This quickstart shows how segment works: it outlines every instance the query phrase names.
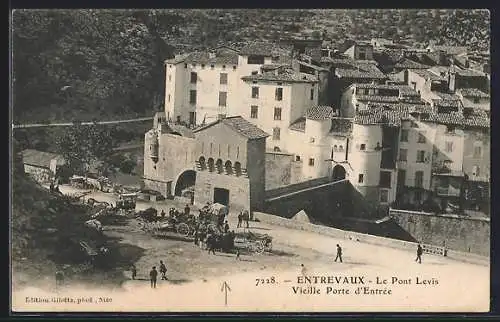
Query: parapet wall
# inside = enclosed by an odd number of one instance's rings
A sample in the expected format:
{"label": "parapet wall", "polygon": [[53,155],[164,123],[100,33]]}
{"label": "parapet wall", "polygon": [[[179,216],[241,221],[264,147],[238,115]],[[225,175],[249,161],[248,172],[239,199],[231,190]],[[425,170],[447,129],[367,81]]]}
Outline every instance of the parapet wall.
{"label": "parapet wall", "polygon": [[414,238],[423,243],[444,247],[451,250],[482,255],[489,256],[490,252],[490,220],[487,218],[476,218],[444,214],[435,214],[404,210],[390,209],[389,214],[398,225],[406,231]]}
{"label": "parapet wall", "polygon": [[[382,237],[338,229],[326,226],[301,222],[289,219],[260,212],[254,212],[254,218],[256,218],[262,222],[294,229],[307,231],[317,233],[328,236],[341,239],[359,241],[359,242],[411,251],[416,251],[417,243]],[[489,257],[475,254],[461,252],[452,250],[448,250],[447,257],[453,259],[466,262],[483,265],[489,265]]]}
{"label": "parapet wall", "polygon": [[266,192],[266,199],[272,198],[280,196],[299,191],[305,189],[311,188],[320,185],[325,184],[331,181],[329,177],[320,178],[309,180],[297,183],[288,185],[274,189],[268,190]]}

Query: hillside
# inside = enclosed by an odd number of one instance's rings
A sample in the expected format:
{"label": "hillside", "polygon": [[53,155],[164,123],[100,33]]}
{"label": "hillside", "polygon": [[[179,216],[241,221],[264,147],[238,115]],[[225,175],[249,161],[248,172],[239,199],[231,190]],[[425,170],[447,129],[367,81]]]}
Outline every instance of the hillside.
{"label": "hillside", "polygon": [[387,9],[325,10],[293,9],[275,10],[227,9],[195,10],[177,9],[155,10],[102,10],[18,10],[13,13],[13,45],[14,121],[19,122],[48,121],[101,120],[150,115],[164,106],[164,61],[175,53],[227,44],[237,47],[248,41],[259,40],[276,41],[284,37],[308,37],[329,39],[337,47],[347,39],[370,39],[374,37],[385,37],[423,47],[432,42],[451,45],[464,45],[476,50],[488,50],[490,45],[489,34],[490,15],[487,10],[391,10]]}
{"label": "hillside", "polygon": [[[104,245],[112,250],[116,242],[93,229],[85,227],[84,222],[89,219],[88,208],[81,204],[71,202],[67,197],[51,193],[28,177],[22,171],[22,163],[16,162],[17,166],[13,173],[11,230],[12,242],[11,246],[13,282],[13,287],[44,285],[48,283],[53,287],[55,271],[60,270],[64,271],[66,279],[77,280],[81,282],[101,284],[105,282],[117,286],[123,279],[122,271],[112,267],[101,269],[91,270],[84,264],[85,256],[78,245],[80,240],[88,241],[96,245]],[[113,263],[120,263],[121,259],[113,258]]]}

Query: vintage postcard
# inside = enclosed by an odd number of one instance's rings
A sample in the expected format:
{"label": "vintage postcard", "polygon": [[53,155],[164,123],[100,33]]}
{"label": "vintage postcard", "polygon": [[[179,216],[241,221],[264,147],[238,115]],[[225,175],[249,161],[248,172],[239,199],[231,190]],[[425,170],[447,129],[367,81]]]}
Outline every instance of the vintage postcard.
{"label": "vintage postcard", "polygon": [[490,16],[489,10],[421,9],[412,10],[378,9],[334,10],[288,9],[20,10],[11,12],[12,175],[11,250],[11,310],[19,312],[489,312],[490,294]]}

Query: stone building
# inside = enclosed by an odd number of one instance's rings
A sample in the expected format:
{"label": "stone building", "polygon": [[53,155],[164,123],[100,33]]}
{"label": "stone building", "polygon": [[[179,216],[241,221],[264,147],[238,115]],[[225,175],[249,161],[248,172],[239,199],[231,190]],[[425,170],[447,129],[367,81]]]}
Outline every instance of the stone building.
{"label": "stone building", "polygon": [[[239,116],[222,118],[202,127],[191,130],[184,127],[168,123],[156,122],[156,127],[147,132],[145,136],[144,180],[146,187],[159,191],[167,197],[189,197],[194,204],[202,205],[208,202],[216,202],[227,205],[232,209],[247,209],[256,210],[261,209],[264,201],[265,179],[265,145],[268,134]],[[156,119],[163,117],[161,113],[157,113]]]}
{"label": "stone building", "polygon": [[24,168],[25,173],[29,174],[31,176],[37,181],[41,183],[47,183],[53,181],[57,173],[59,167],[65,164],[65,160],[62,156],[57,154],[29,149],[25,149],[27,150],[22,151],[22,155]]}

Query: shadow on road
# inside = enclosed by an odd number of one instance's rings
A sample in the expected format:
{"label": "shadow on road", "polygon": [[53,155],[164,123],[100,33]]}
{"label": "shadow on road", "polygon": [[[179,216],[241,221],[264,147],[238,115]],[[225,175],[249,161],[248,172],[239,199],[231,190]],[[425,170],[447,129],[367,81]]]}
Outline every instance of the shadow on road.
{"label": "shadow on road", "polygon": [[291,253],[279,250],[272,250],[268,252],[269,254],[273,255],[289,257],[297,257],[298,255]]}

